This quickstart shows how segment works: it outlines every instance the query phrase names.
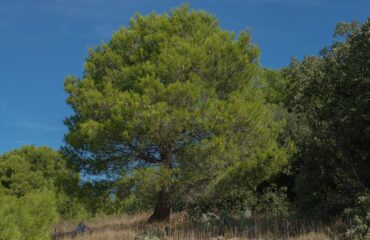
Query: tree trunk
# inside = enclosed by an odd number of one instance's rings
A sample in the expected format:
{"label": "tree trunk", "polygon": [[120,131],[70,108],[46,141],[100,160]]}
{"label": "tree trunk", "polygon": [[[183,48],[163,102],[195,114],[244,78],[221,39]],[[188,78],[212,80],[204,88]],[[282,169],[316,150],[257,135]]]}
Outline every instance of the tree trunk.
{"label": "tree trunk", "polygon": [[[159,191],[157,202],[153,213],[148,220],[149,223],[156,222],[158,222],[169,221],[170,217],[171,209],[171,198],[170,194],[171,183],[170,185],[171,179],[168,179],[168,181],[164,181],[161,188],[160,193]],[[169,154],[161,154],[161,158],[163,159],[162,166],[163,170],[169,170],[173,167],[171,167],[170,156]]]}
{"label": "tree trunk", "polygon": [[163,188],[159,193],[157,203],[156,205],[153,213],[148,220],[149,223],[158,222],[169,221],[171,209],[170,196],[169,186],[168,185],[163,187]]}

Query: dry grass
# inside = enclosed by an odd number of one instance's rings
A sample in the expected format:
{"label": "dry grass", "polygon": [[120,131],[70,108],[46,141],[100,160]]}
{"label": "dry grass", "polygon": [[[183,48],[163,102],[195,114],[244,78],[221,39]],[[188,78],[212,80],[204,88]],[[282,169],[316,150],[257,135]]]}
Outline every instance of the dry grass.
{"label": "dry grass", "polygon": [[76,237],[73,239],[80,240],[120,240],[125,239],[129,240],[134,239],[137,234],[135,231],[128,230],[118,231],[108,230],[106,231],[99,231],[92,234],[87,234]]}
{"label": "dry grass", "polygon": [[295,238],[291,238],[291,239],[304,240],[328,240],[329,238],[328,236],[322,233],[321,233],[309,232],[311,233],[304,234],[299,236]]}
{"label": "dry grass", "polygon": [[[164,232],[166,228],[168,237],[162,239],[173,240],[203,240],[216,239],[217,235],[211,231],[206,231],[198,224],[190,221],[186,214],[182,213],[173,214],[169,223],[155,224],[147,224],[146,221],[149,215],[148,213],[141,213],[143,214],[131,215],[125,215],[113,217],[101,216],[85,222],[89,229],[87,233],[79,235],[75,235],[73,232],[74,228],[78,225],[78,222],[63,222],[55,226],[55,230],[56,234],[54,239],[97,240],[134,240],[136,236],[144,236],[148,233],[153,233],[153,231],[157,231]],[[237,233],[236,230],[228,229],[223,232],[224,239],[232,239],[236,240],[249,239],[253,239],[266,240],[270,239],[303,240],[326,240],[330,238],[322,232],[309,231],[305,231],[297,236],[289,236],[281,237],[271,232],[257,235],[244,232],[245,233]]]}

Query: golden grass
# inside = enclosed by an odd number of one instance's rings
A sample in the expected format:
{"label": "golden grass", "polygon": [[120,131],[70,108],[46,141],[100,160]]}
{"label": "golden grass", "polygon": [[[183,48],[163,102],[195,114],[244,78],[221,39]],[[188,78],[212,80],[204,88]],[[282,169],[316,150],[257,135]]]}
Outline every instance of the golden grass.
{"label": "golden grass", "polygon": [[[145,236],[145,234],[155,231],[160,231],[164,232],[166,228],[168,237],[160,239],[173,240],[202,240],[217,239],[215,233],[207,232],[195,223],[190,221],[185,213],[177,213],[172,215],[170,223],[152,224],[147,224],[146,220],[148,219],[150,213],[141,213],[143,214],[114,216],[100,216],[85,222],[89,229],[87,233],[76,235],[72,232],[78,224],[78,222],[62,222],[54,227],[54,231],[57,233],[54,238],[60,240],[64,239],[89,240],[134,240],[136,236]],[[309,231],[298,235],[300,236],[289,236],[281,237],[271,232],[252,237],[246,233],[238,233],[229,228],[223,233],[224,239],[233,240],[253,239],[266,240],[274,239],[299,240],[329,240],[328,236],[322,232]]]}
{"label": "golden grass", "polygon": [[128,230],[120,231],[116,231],[108,230],[106,231],[99,231],[92,234],[86,234],[79,236],[78,236],[73,239],[80,240],[120,240],[125,239],[129,240],[134,239],[137,234],[135,231]]}

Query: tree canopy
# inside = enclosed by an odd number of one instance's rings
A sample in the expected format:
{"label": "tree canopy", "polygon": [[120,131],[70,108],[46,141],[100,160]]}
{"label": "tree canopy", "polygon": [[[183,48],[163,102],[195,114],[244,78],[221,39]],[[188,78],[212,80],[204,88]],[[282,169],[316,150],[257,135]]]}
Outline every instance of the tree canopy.
{"label": "tree canopy", "polygon": [[45,188],[52,189],[50,188],[62,187],[62,181],[67,179],[71,173],[68,170],[66,166],[66,160],[57,152],[47,147],[42,147],[38,148],[33,146],[25,146],[21,148],[11,151],[0,156],[0,192],[9,195],[20,197],[31,191]]}
{"label": "tree canopy", "polygon": [[70,131],[66,136],[67,151],[86,170],[97,173],[104,172],[117,176],[136,168],[147,168],[158,172],[159,192],[152,220],[162,220],[168,218],[171,205],[170,195],[174,191],[172,181],[177,181],[200,186],[205,183],[209,192],[224,181],[243,180],[247,188],[255,188],[256,184],[267,177],[287,161],[287,149],[276,143],[277,136],[284,123],[274,119],[274,106],[265,103],[263,94],[258,88],[258,49],[251,42],[249,33],[244,31],[236,38],[233,33],[222,30],[214,17],[204,12],[190,11],[186,5],[163,15],[136,16],[130,23],[129,27],[122,28],[112,36],[110,41],[90,50],[82,79],[68,77],[65,81],[65,89],[69,95],[68,101],[75,113],[65,121]]}
{"label": "tree canopy", "polygon": [[336,30],[336,40],[333,45],[322,50],[321,57],[307,57],[301,62],[295,60],[283,71],[288,86],[285,102],[286,108],[298,117],[299,121],[309,129],[306,135],[300,135],[304,139],[299,145],[296,158],[298,171],[296,189],[300,201],[299,206],[306,212],[316,215],[325,216],[341,213],[342,210],[355,204],[356,196],[365,191],[370,185],[370,165],[369,161],[370,131],[370,98],[370,44],[369,39],[370,19],[363,24],[355,22],[349,24],[339,23]]}

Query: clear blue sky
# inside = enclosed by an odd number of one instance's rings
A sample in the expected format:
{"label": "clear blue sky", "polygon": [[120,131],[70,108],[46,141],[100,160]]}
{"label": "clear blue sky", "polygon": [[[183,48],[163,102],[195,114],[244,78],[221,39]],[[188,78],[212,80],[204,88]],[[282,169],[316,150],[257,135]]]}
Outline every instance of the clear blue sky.
{"label": "clear blue sky", "polygon": [[[25,144],[45,145],[58,149],[63,142],[63,135],[66,131],[62,120],[72,112],[65,103],[66,95],[63,90],[63,81],[66,75],[73,74],[81,77],[84,60],[87,55],[87,49],[109,39],[112,33],[121,26],[125,26],[134,13],[139,12],[145,14],[155,11],[161,13],[177,6],[181,5],[182,1],[170,0],[140,0],[0,0],[0,154]],[[215,15],[223,28],[237,32],[248,27],[252,30],[253,41],[258,44],[262,51],[261,60],[262,65],[271,68],[279,68],[288,64],[292,56],[300,58],[305,55],[317,54],[322,47],[331,44],[334,26],[339,21],[349,21],[356,19],[363,21],[370,15],[370,0],[364,0],[197,0],[199,1],[188,1],[193,9],[203,9]]]}

